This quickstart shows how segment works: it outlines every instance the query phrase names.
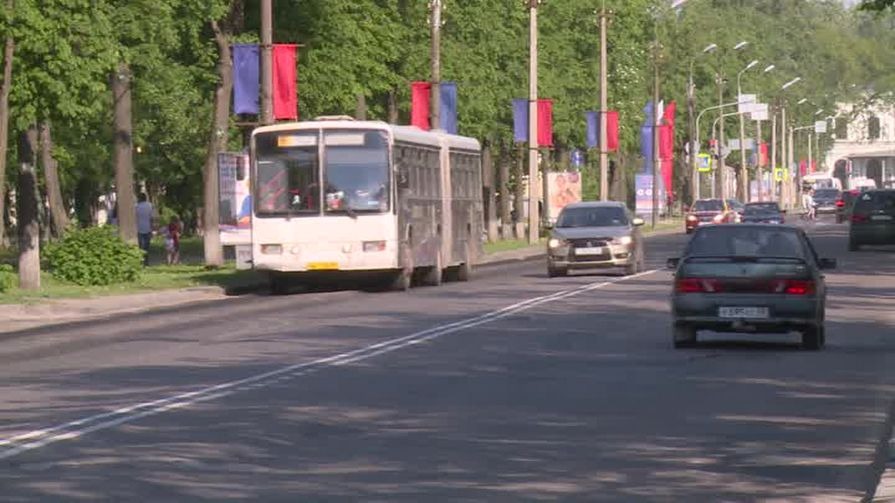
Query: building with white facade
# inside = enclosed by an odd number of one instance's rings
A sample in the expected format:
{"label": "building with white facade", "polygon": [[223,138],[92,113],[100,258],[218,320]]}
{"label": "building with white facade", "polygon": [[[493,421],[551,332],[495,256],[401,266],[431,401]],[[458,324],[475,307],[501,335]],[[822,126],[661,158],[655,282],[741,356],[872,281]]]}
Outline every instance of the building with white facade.
{"label": "building with white facade", "polygon": [[855,105],[843,104],[838,106],[838,112],[833,121],[832,130],[833,146],[826,156],[823,166],[828,175],[840,179],[843,188],[855,188],[863,186],[874,186],[878,188],[895,187],[895,106],[881,104],[862,110],[855,110]]}

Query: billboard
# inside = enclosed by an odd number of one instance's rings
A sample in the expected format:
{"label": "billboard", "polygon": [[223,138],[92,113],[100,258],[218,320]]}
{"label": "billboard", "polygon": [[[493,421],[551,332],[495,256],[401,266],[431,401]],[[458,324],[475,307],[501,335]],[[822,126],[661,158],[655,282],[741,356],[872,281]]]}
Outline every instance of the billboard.
{"label": "billboard", "polygon": [[248,154],[238,153],[218,153],[219,186],[219,209],[220,215],[219,226],[222,245],[227,246],[251,244],[251,209],[252,205],[249,162]]}
{"label": "billboard", "polygon": [[569,204],[582,201],[582,187],[581,174],[578,172],[548,172],[548,213],[547,217],[550,222],[555,222],[563,208]]}
{"label": "billboard", "polygon": [[[635,177],[635,213],[640,216],[646,219],[650,219],[652,214],[653,202],[653,178],[652,174],[637,174]],[[658,199],[658,208],[659,214],[663,214],[665,209],[667,200],[665,192],[662,186],[662,178],[658,177],[659,188]]]}

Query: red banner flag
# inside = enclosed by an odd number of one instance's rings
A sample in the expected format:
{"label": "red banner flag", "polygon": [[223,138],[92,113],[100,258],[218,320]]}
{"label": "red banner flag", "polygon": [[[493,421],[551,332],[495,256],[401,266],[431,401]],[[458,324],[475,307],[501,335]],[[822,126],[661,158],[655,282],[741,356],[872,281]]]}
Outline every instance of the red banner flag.
{"label": "red banner flag", "polygon": [[618,111],[608,111],[606,116],[607,138],[607,147],[606,151],[610,152],[614,152],[618,150],[619,136],[619,118]]}
{"label": "red banner flag", "polygon": [[538,145],[541,147],[553,147],[552,111],[552,100],[548,99],[539,99],[537,104],[538,106]]}
{"label": "red banner flag", "polygon": [[430,130],[429,118],[430,110],[430,94],[431,84],[428,82],[419,81],[411,83],[411,125],[418,127],[424,130]]}
{"label": "red banner flag", "polygon": [[759,167],[766,167],[768,164],[768,144],[765,142],[761,142],[759,149]]}
{"label": "red banner flag", "polygon": [[660,146],[659,157],[661,161],[661,173],[666,191],[669,197],[673,194],[672,185],[673,171],[674,143],[675,123],[676,103],[672,100],[665,108],[663,115],[663,124],[660,128]]}
{"label": "red banner flag", "polygon": [[298,102],[296,80],[296,62],[297,44],[274,44],[272,48],[273,70],[273,113],[275,119],[285,119],[298,120]]}

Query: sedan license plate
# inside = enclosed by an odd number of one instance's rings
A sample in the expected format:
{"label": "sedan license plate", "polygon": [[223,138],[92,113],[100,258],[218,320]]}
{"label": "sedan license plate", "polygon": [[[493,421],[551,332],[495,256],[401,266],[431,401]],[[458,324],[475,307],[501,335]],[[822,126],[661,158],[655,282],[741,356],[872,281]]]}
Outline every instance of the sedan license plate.
{"label": "sedan license plate", "polygon": [[893,220],[893,217],[889,215],[872,215],[870,220],[877,221],[889,221]]}
{"label": "sedan license plate", "polygon": [[719,307],[719,317],[724,318],[731,318],[738,319],[742,318],[755,319],[764,319],[769,318],[769,309],[766,307],[743,307],[738,306],[734,307]]}
{"label": "sedan license plate", "polygon": [[592,256],[597,256],[605,254],[605,249],[601,247],[587,247],[583,248],[575,248],[575,255]]}

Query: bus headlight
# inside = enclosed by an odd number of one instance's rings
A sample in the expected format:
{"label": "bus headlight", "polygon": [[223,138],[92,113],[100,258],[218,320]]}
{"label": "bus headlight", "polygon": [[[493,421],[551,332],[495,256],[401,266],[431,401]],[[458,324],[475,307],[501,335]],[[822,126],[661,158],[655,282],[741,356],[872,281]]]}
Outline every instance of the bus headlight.
{"label": "bus headlight", "polygon": [[261,253],[269,255],[279,255],[283,253],[283,249],[282,245],[278,244],[261,244]]}
{"label": "bus headlight", "polygon": [[383,240],[379,241],[363,241],[363,252],[378,252],[386,250],[386,241]]}

